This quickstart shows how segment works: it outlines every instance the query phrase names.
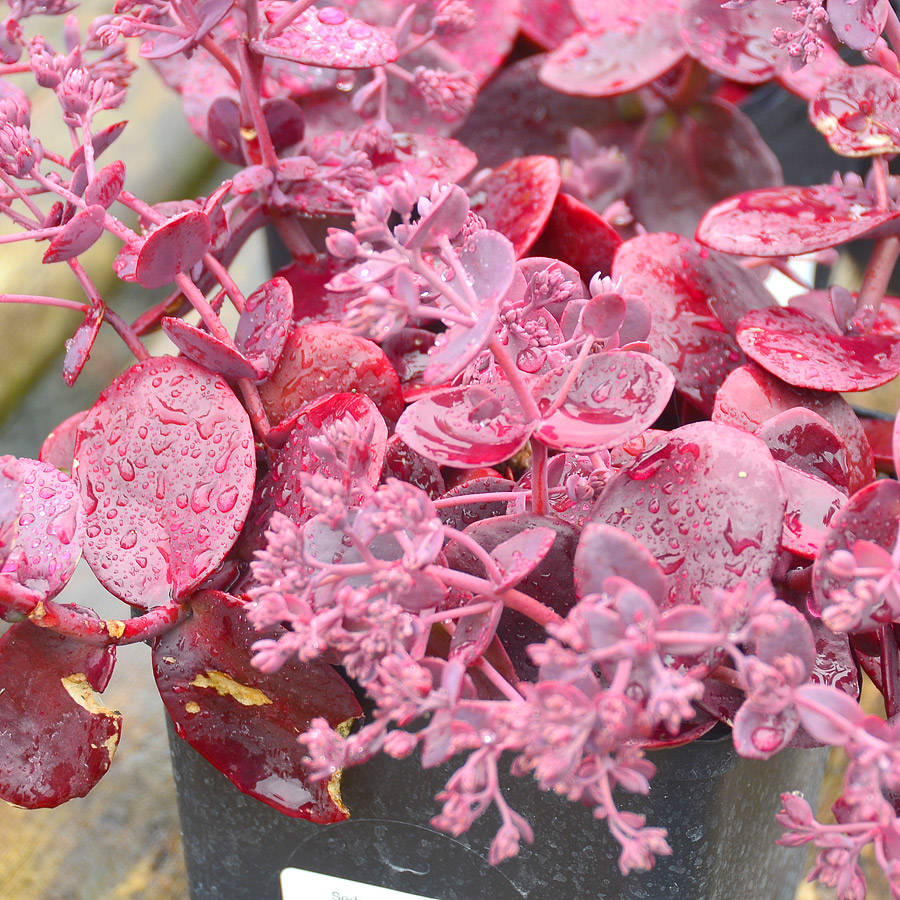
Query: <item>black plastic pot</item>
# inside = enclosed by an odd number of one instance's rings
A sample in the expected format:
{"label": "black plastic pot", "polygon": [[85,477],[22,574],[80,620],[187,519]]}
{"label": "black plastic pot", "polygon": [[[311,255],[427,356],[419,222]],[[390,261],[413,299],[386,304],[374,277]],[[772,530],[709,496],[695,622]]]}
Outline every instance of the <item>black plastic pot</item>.
{"label": "black plastic pot", "polygon": [[[667,828],[673,855],[659,860],[652,871],[623,877],[617,869],[618,846],[588,809],[537,790],[532,780],[509,777],[505,792],[511,805],[534,825],[535,845],[523,847],[519,857],[494,868],[487,861],[487,849],[498,822],[489,811],[468,834],[456,839],[433,830],[428,823],[439,807],[434,800],[451,769],[422,772],[414,758],[400,762],[381,757],[343,776],[342,795],[352,815],[347,822],[325,826],[288,818],[243,794],[184,742],[171,736],[175,775],[192,900],[394,900],[365,886],[372,885],[435,900],[775,900],[792,900],[806,863],[805,852],[774,845],[781,831],[774,818],[783,790],[800,790],[814,803],[821,784],[827,751],[791,750],[765,763],[739,759],[728,736],[651,754],[658,769],[649,797],[622,796],[622,808],[643,812],[651,824]],[[290,873],[291,885],[283,895],[279,879],[284,868],[323,874],[326,878]]]}

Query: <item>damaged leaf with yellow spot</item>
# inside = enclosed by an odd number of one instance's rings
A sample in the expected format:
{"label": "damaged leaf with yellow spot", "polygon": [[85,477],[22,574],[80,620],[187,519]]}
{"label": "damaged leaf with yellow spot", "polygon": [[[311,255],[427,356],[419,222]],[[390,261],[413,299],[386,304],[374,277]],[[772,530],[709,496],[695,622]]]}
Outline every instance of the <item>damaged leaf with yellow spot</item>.
{"label": "damaged leaf with yellow spot", "polygon": [[54,807],[71,799],[84,796],[107,771],[118,744],[121,731],[121,714],[104,706],[97,695],[106,688],[114,666],[115,648],[93,647],[59,635],[26,621],[11,626],[0,640],[0,752],[5,763],[0,769],[0,799],[25,808]]}
{"label": "damaged leaf with yellow spot", "polygon": [[323,823],[342,821],[350,814],[341,799],[339,773],[326,783],[311,784],[301,761],[304,754],[296,739],[315,717],[324,716],[334,727],[350,725],[362,712],[349,686],[331,666],[318,660],[306,665],[291,661],[276,673],[268,674],[252,667],[252,647],[261,637],[247,621],[241,600],[224,593],[206,590],[192,597],[192,616],[159,639],[153,649],[155,678],[177,733],[244,792],[289,815]]}

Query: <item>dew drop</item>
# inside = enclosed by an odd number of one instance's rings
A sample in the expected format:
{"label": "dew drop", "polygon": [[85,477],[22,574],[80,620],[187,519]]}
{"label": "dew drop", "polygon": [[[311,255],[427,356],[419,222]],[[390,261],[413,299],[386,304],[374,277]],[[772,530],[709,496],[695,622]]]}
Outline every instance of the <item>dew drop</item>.
{"label": "dew drop", "polygon": [[120,539],[120,548],[127,550],[131,549],[137,544],[137,536],[135,530],[130,530]]}

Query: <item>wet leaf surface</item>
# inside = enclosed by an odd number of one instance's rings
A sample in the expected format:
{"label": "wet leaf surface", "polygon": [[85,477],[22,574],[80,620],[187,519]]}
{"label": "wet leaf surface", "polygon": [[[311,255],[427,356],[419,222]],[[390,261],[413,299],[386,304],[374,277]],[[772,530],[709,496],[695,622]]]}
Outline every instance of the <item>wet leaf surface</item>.
{"label": "wet leaf surface", "polygon": [[254,365],[232,345],[226,343],[200,328],[191,325],[178,318],[164,317],[161,321],[162,329],[179,350],[189,359],[209,370],[230,379],[250,378],[255,379],[259,374]]}
{"label": "wet leaf surface", "polygon": [[277,673],[265,674],[251,665],[251,647],[260,637],[248,623],[241,600],[218,592],[204,591],[191,598],[192,617],[160,639],[153,648],[154,674],[164,703],[175,724],[176,732],[232,781],[241,790],[288,815],[323,823],[341,821],[349,814],[341,802],[338,783],[334,780],[313,785],[306,777],[297,737],[315,717],[324,716],[333,727],[361,715],[361,710],[349,686],[330,666],[319,661],[307,664],[288,662]]}
{"label": "wet leaf surface", "polygon": [[867,157],[875,155],[900,152],[900,85],[897,78],[878,66],[857,66],[848,68],[826,82],[811,101],[809,112],[811,122],[826,138],[834,152],[847,157]]}
{"label": "wet leaf surface", "polygon": [[489,228],[499,231],[512,241],[517,258],[523,256],[536,241],[548,219],[561,183],[559,163],[555,159],[546,156],[517,157],[497,167],[487,176],[478,178],[471,198],[470,209],[484,219]]}
{"label": "wet leaf surface", "polygon": [[91,247],[103,235],[106,211],[102,205],[93,205],[77,214],[64,225],[60,231],[51,241],[43,256],[43,262],[47,264],[73,259]]}
{"label": "wet leaf surface", "polygon": [[879,210],[873,195],[863,187],[823,185],[808,187],[787,186],[750,191],[721,202],[708,211],[698,226],[695,239],[711,248],[734,254],[769,257],[798,255],[842,244],[860,237],[896,219],[900,212]]}
{"label": "wet leaf surface", "polygon": [[265,283],[247,297],[244,311],[241,315],[235,334],[235,347],[253,363],[259,377],[267,377],[271,375],[280,360],[291,326],[294,307],[294,298],[291,286],[285,278],[277,276]]}
{"label": "wet leaf surface", "polygon": [[787,500],[782,541],[784,547],[797,555],[810,560],[814,559],[831,521],[847,500],[847,496],[822,479],[781,462],[776,461]]}
{"label": "wet leaf surface", "polygon": [[260,388],[260,396],[271,421],[277,423],[287,418],[304,404],[330,393],[349,392],[365,394],[372,399],[386,418],[394,422],[404,409],[399,379],[382,350],[375,343],[353,335],[337,325],[320,323],[296,326],[288,337],[281,359],[273,374]]}
{"label": "wet leaf surface", "polygon": [[[639,540],[659,563],[669,582],[669,605],[711,603],[716,589],[734,587],[743,581],[753,585],[771,575],[780,544],[785,498],[774,460],[762,441],[733,428],[706,421],[684,426],[656,440],[637,461],[622,469],[608,484],[597,503],[593,520],[620,528]],[[709,533],[717,536],[715,543],[708,540]]]}
{"label": "wet leaf surface", "polygon": [[743,319],[737,333],[738,343],[747,356],[784,381],[795,386],[816,390],[850,392],[867,390],[884,384],[900,374],[900,338],[873,334],[841,334],[802,312],[787,308],[773,307],[768,309],[751,311]]}
{"label": "wet leaf surface", "polygon": [[41,593],[47,599],[56,596],[70,579],[81,556],[85,537],[85,517],[77,486],[70,477],[46,462],[3,456],[0,460],[0,483],[8,500],[10,492],[19,499],[12,511],[17,515],[14,530],[10,530],[9,509],[4,504],[3,531],[10,542],[2,550],[4,559],[0,573],[27,588]]}
{"label": "wet leaf surface", "polygon": [[115,662],[115,649],[92,647],[25,622],[11,626],[0,640],[0,749],[6,762],[0,769],[0,796],[5,801],[30,809],[52,807],[87,794],[106,772],[115,753],[121,730],[121,715],[103,707],[94,692],[105,690]]}
{"label": "wet leaf surface", "polygon": [[777,27],[791,32],[798,27],[792,19],[792,6],[772,3],[752,3],[741,9],[723,9],[721,0],[682,0],[682,10],[679,23],[679,33],[690,55],[708,69],[730,80],[746,84],[759,84],[772,78],[785,50],[775,47],[772,42],[772,32]]}
{"label": "wet leaf surface", "polygon": [[105,390],[79,427],[75,456],[75,471],[87,517],[86,559],[105,588],[132,605],[148,608],[182,596],[202,582],[226,556],[241,529],[252,498],[256,468],[252,432],[247,414],[224,380],[186,359],[159,357],[134,365]]}
{"label": "wet leaf surface", "polygon": [[176,276],[192,268],[210,248],[211,232],[208,216],[198,211],[190,211],[173,217],[150,233],[138,251],[135,266],[135,278],[144,288],[156,288],[165,286],[174,280]]}
{"label": "wet leaf surface", "polygon": [[92,306],[72,337],[66,341],[66,352],[63,365],[63,376],[66,383],[69,387],[73,386],[87,361],[103,321],[105,308],[99,305]]}

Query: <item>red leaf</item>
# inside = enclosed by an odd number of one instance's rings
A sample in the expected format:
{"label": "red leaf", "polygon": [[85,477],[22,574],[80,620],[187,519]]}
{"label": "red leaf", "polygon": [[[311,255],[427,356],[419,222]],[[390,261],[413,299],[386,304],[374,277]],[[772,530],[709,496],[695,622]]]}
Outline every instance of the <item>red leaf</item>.
{"label": "red leaf", "polygon": [[73,386],[87,361],[103,321],[105,310],[104,305],[93,306],[86,314],[85,318],[72,337],[66,341],[66,352],[63,368],[63,376],[66,383],[69,387]]}
{"label": "red leaf", "polygon": [[790,32],[798,28],[792,17],[792,6],[773,3],[752,3],[741,9],[723,9],[721,0],[684,0],[679,31],[689,54],[709,69],[730,80],[748,84],[759,84],[772,78],[786,51],[773,45],[772,36],[775,27]]}
{"label": "red leaf", "polygon": [[677,3],[673,0],[604,0],[592,4],[580,3],[574,10],[584,23],[587,7],[594,11],[587,31],[578,32],[549,54],[541,70],[541,79],[546,85],[564,93],[599,97],[627,93],[653,81],[673,67],[684,57],[685,51],[677,30]]}
{"label": "red leaf", "polygon": [[[751,585],[771,575],[780,546],[785,497],[774,460],[762,441],[739,430],[709,422],[698,422],[675,430],[657,439],[637,461],[621,470],[606,486],[596,506],[595,519],[626,531],[641,542],[657,559],[669,581],[669,605],[713,603],[716,590],[733,588],[743,581]],[[714,542],[703,537],[711,534],[717,535]]]}
{"label": "red leaf", "polygon": [[124,162],[117,160],[99,171],[89,183],[84,191],[84,200],[89,204],[97,204],[107,209],[113,202],[117,200],[124,186],[126,172]]}
{"label": "red leaf", "polygon": [[477,179],[471,190],[471,210],[485,219],[489,228],[499,231],[512,241],[517,258],[522,257],[536,241],[548,219],[561,183],[560,168],[557,160],[546,156],[513,158],[484,176]]}
{"label": "red leaf", "polygon": [[260,388],[260,397],[273,424],[284,420],[306,403],[330,393],[355,392],[370,396],[387,420],[395,421],[402,411],[403,403],[399,380],[383,352],[375,343],[353,335],[336,325],[321,322],[295,327],[288,338],[281,360],[270,378]]}
{"label": "red leaf", "polygon": [[699,224],[695,239],[711,248],[734,254],[769,257],[798,255],[838,245],[863,236],[900,216],[900,211],[887,211],[878,209],[874,196],[863,187],[824,185],[816,185],[809,187],[779,187],[750,191],[724,201],[710,209]]}
{"label": "red leaf", "polygon": [[853,493],[873,480],[875,475],[872,451],[858,417],[846,401],[838,394],[801,389],[790,386],[753,363],[737,369],[729,375],[717,395],[712,420],[735,426],[751,433],[757,433],[764,422],[779,414],[797,407],[802,407],[820,415],[830,424],[847,448],[849,476],[848,490]]}
{"label": "red leaf", "polygon": [[[350,18],[341,10],[332,6],[308,8],[276,37],[253,43],[254,49],[265,55],[310,66],[340,69],[366,69],[385,65],[397,61],[398,50],[389,31],[371,25],[359,19]],[[274,21],[277,13],[273,10],[268,13],[269,20]]]}
{"label": "red leaf", "polygon": [[230,379],[250,378],[255,380],[260,375],[253,363],[237,350],[209,333],[178,318],[164,317],[160,320],[162,329],[180,351],[188,358],[209,370]]}
{"label": "red leaf", "polygon": [[[95,160],[119,137],[128,123],[125,120],[106,127],[93,135],[92,142]],[[69,168],[73,170],[84,164],[84,146],[79,146],[69,159]]]}
{"label": "red leaf", "polygon": [[732,105],[713,100],[694,102],[688,110],[680,114],[666,110],[648,118],[636,137],[632,155],[633,182],[629,203],[638,220],[648,231],[670,231],[692,237],[702,217],[713,204],[740,192],[783,184],[781,166],[750,119]]}
{"label": "red leaf", "polygon": [[884,29],[889,11],[889,0],[828,0],[828,13],[829,25],[841,42],[853,49],[863,51],[873,47]]}
{"label": "red leaf", "polygon": [[184,358],[151,358],[129,369],[106,389],[80,425],[75,454],[75,472],[88,518],[85,557],[108,590],[131,604],[145,609],[163,603],[173,594],[177,599],[202,582],[224,558],[241,529],[252,498],[256,467],[252,432],[247,414],[224,380]]}
{"label": "red leaf", "polygon": [[176,732],[244,792],[290,816],[323,823],[341,821],[349,814],[340,799],[338,779],[312,785],[306,777],[297,737],[315,717],[324,716],[334,728],[362,715],[350,686],[328,665],[319,661],[307,664],[288,662],[276,673],[265,674],[250,664],[252,644],[259,638],[247,621],[242,602],[226,594],[206,590],[191,598],[192,617],[159,639],[153,651],[154,672],[161,697],[174,722]]}
{"label": "red leaf", "polygon": [[106,772],[115,752],[121,729],[121,715],[100,705],[94,692],[105,689],[114,666],[115,652],[112,648],[92,647],[24,622],[12,626],[0,640],[0,749],[5,763],[0,769],[0,796],[5,801],[31,809],[53,807],[76,797],[85,796]]}
{"label": "red leaf", "polygon": [[442,465],[466,468],[494,465],[510,458],[522,448],[533,431],[533,424],[526,421],[514,391],[509,385],[497,384],[489,387],[476,386],[450,388],[438,391],[411,404],[402,414],[396,425],[396,433],[414,450]]}
{"label": "red leaf", "polygon": [[137,254],[135,278],[145,288],[163,287],[173,281],[176,276],[192,268],[210,248],[211,232],[209,220],[203,212],[189,211],[173,217],[161,225],[149,234]]}
{"label": "red leaf", "polygon": [[787,500],[782,541],[784,547],[794,553],[807,559],[814,559],[830,523],[835,515],[847,501],[847,496],[822,479],[776,460]]}
{"label": "red leaf", "polygon": [[850,392],[866,390],[885,384],[900,373],[900,337],[871,334],[841,334],[802,312],[788,308],[772,307],[750,312],[742,321],[737,334],[738,343],[747,355],[770,372],[789,384],[815,390]]}
{"label": "red leaf", "polygon": [[81,422],[87,414],[88,410],[83,410],[72,415],[56,426],[45,439],[41,447],[39,457],[40,461],[48,464],[70,475],[72,469],[77,429]]}
{"label": "red leaf", "polygon": [[66,223],[51,241],[43,257],[43,263],[52,263],[73,259],[91,247],[103,235],[106,211],[101,205],[94,205],[76,215]]}
{"label": "red leaf", "polygon": [[900,114],[897,109],[900,102],[900,83],[897,78],[878,66],[851,66],[826,82],[811,101],[809,111],[811,123],[824,135],[834,152],[847,157],[866,157],[900,151]]}
{"label": "red leaf", "polygon": [[60,592],[71,577],[80,558],[85,537],[85,517],[77,487],[71,478],[47,463],[5,456],[0,458],[0,483],[13,489],[18,496],[18,519],[12,544],[4,554],[3,574],[14,579],[20,585],[42,593],[45,599],[51,598]]}
{"label": "red leaf", "polygon": [[556,532],[549,528],[539,526],[521,531],[499,544],[490,551],[490,556],[498,565],[503,575],[503,579],[498,586],[499,589],[505,589],[516,585],[540,564],[551,548],[556,538]]}
{"label": "red leaf", "polygon": [[[668,367],[649,355],[627,351],[616,351],[591,355],[566,394],[566,398],[555,412],[544,415],[535,432],[536,437],[551,447],[572,452],[591,452],[616,446],[636,437],[653,424],[666,407],[675,385],[675,379]],[[542,376],[534,388],[534,395],[542,412],[555,402],[570,373],[570,367],[562,367]]]}
{"label": "red leaf", "polygon": [[542,234],[532,248],[532,254],[562,260],[574,267],[587,283],[596,272],[610,273],[614,255],[622,240],[612,226],[595,211],[569,194],[559,192],[556,197]]}

